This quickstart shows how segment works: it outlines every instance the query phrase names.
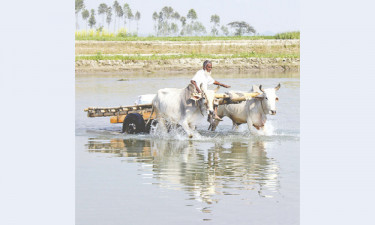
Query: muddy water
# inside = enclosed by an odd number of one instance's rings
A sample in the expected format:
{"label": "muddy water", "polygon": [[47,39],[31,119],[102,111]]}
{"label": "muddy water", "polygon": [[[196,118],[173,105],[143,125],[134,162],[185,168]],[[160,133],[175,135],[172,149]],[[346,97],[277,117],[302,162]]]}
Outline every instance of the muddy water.
{"label": "muddy water", "polygon": [[[166,135],[153,134],[127,135],[120,133],[122,124],[109,124],[109,117],[99,118],[88,118],[83,109],[90,106],[110,106],[131,105],[139,94],[155,93],[159,88],[170,87],[184,88],[188,83],[192,75],[166,76],[158,75],[145,77],[113,75],[76,75],[76,224],[257,224],[299,224],[299,145],[300,139],[299,118],[299,77],[294,74],[276,74],[264,76],[229,74],[213,76],[219,81],[232,86],[231,90],[248,91],[252,84],[261,84],[265,87],[272,87],[281,82],[281,87],[278,92],[277,115],[268,117],[267,132],[263,133],[253,130],[249,132],[246,125],[241,125],[238,131],[231,131],[231,121],[226,118],[219,126],[216,132],[207,131],[208,124],[203,118],[198,124],[197,129],[201,136],[191,140],[178,130]],[[222,89],[218,92],[223,92],[229,89]]]}

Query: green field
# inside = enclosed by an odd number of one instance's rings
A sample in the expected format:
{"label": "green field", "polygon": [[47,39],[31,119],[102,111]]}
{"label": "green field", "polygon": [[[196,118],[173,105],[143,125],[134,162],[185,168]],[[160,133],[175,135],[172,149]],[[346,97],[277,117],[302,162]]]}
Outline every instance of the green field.
{"label": "green field", "polygon": [[173,37],[158,37],[152,36],[146,37],[128,36],[122,32],[116,33],[101,32],[97,32],[90,30],[92,31],[77,31],[75,35],[75,40],[81,40],[104,41],[200,41],[223,40],[256,40],[279,39],[300,39],[300,31],[292,32],[286,32],[277,34],[273,36],[199,36],[187,37],[183,36]]}

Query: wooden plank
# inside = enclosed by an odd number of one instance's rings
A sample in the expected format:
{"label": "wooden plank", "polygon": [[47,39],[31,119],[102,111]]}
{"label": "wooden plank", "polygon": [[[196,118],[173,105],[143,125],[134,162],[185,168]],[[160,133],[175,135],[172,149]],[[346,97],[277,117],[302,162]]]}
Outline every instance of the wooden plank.
{"label": "wooden plank", "polygon": [[[255,93],[232,93],[232,95],[225,93],[217,93],[215,94],[215,98],[231,98],[233,102],[234,101],[243,101],[247,98],[255,97],[261,94],[259,93],[253,92]],[[232,96],[234,97],[231,97]]]}
{"label": "wooden plank", "polygon": [[[125,119],[126,115],[121,115],[117,116],[111,116],[110,119],[110,123],[123,123],[124,119]],[[145,110],[141,111],[130,111],[130,113],[138,113],[142,115],[144,120],[147,121],[149,119],[151,112],[151,110]],[[155,119],[156,116],[155,111],[152,115],[151,119]]]}

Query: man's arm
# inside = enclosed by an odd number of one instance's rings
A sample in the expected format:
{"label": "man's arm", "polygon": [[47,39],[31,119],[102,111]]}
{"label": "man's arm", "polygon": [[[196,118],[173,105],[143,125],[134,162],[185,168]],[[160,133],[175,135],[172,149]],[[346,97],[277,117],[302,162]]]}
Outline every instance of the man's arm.
{"label": "man's arm", "polygon": [[215,80],[214,83],[216,85],[218,85],[226,88],[230,88],[231,86],[223,84]]}
{"label": "man's arm", "polygon": [[201,93],[201,91],[198,87],[195,81],[193,80],[191,80],[191,83],[195,86],[197,91],[199,92],[197,93]]}

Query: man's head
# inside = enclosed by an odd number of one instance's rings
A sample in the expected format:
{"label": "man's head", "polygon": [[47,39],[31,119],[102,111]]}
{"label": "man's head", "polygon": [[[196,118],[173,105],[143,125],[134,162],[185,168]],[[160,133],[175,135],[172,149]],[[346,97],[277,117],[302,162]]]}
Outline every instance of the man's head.
{"label": "man's head", "polygon": [[212,69],[212,62],[208,60],[206,60],[205,62],[204,60],[203,66],[203,70],[208,71],[206,72],[210,73]]}

